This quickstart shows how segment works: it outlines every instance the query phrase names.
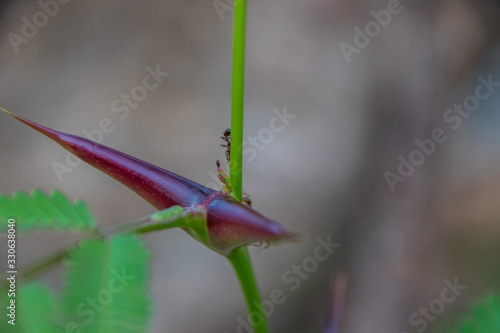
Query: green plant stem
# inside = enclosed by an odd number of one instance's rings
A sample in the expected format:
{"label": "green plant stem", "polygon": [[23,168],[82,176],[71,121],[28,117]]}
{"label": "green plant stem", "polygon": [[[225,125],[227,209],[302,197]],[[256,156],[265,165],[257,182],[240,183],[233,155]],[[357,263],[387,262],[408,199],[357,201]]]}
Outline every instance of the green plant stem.
{"label": "green plant stem", "polygon": [[262,304],[258,288],[252,267],[247,247],[239,247],[231,252],[228,258],[232,265],[235,271],[243,291],[248,309],[250,316],[254,330],[254,333],[267,333],[269,332],[265,316],[262,308]]}
{"label": "green plant stem", "polygon": [[[49,268],[57,264],[67,257],[69,251],[75,246],[74,244],[69,247],[56,252],[37,262],[28,268],[19,270],[18,280],[20,281],[25,280],[29,280],[40,274],[45,271]],[[8,288],[9,284],[8,281],[3,283],[0,288],[4,289]],[[6,281],[3,278],[2,281]]]}
{"label": "green plant stem", "polygon": [[233,64],[232,83],[231,127],[231,145],[230,168],[230,179],[234,197],[239,201],[242,201],[242,157],[243,135],[243,117],[244,95],[245,54],[245,39],[246,17],[246,0],[240,0],[235,7],[234,20]]}
{"label": "green plant stem", "polygon": [[[235,7],[234,24],[233,62],[232,85],[231,128],[230,182],[231,182],[232,193],[236,200],[242,202],[242,154],[243,150],[244,90],[245,58],[245,39],[246,17],[246,0],[240,0]],[[255,313],[259,315],[250,316],[255,333],[269,333],[267,322],[262,310],[262,304],[251,262],[247,247],[239,247],[231,252],[228,258],[232,265],[235,271],[241,286],[248,308],[249,314]]]}
{"label": "green plant stem", "polygon": [[[77,247],[80,242],[84,239],[104,239],[102,238],[122,233],[129,233],[142,234],[182,226],[182,221],[174,222],[166,222],[162,221],[158,222],[151,221],[149,217],[145,217],[135,221],[127,222],[102,230],[94,230],[91,236],[84,238],[57,251],[40,260],[37,260],[35,263],[28,267],[19,269],[18,280],[29,280],[41,274],[51,267],[58,264],[67,257],[71,250]],[[0,286],[0,289],[7,287],[8,283],[3,282]],[[2,275],[1,281],[5,281]],[[182,218],[185,218],[185,214]]]}

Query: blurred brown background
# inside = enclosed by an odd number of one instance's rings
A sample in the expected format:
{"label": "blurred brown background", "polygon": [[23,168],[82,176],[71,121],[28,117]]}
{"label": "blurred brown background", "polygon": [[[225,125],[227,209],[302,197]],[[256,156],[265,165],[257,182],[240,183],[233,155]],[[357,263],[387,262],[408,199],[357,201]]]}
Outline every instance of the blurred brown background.
{"label": "blurred brown background", "polygon": [[[457,280],[469,288],[426,328],[430,331],[456,324],[471,302],[499,287],[500,155],[500,88],[493,87],[490,95],[454,129],[443,118],[448,109],[474,95],[481,76],[500,83],[500,2],[453,0],[423,1],[395,1],[248,1],[245,139],[257,135],[270,126],[274,108],[297,116],[265,143],[244,166],[244,190],[250,194],[257,210],[307,237],[303,243],[251,250],[264,299],[275,289],[285,290],[286,302],[277,306],[269,319],[274,332],[323,332],[328,298],[329,280],[340,269],[350,274],[344,332],[417,332],[408,319],[411,314],[440,296],[444,280]],[[114,130],[103,135],[103,143],[206,185],[214,181],[215,159],[225,159],[219,137],[229,125],[232,50],[232,10],[217,12],[215,6],[229,1],[70,1],[39,27],[36,35],[16,44],[11,33],[23,36],[24,17],[31,22],[42,8],[36,1],[3,2],[0,30],[0,106],[54,129],[76,134],[95,129],[103,118],[111,119]],[[221,257],[207,251],[181,231],[173,230],[143,237],[155,256],[151,269],[155,312],[151,332],[237,332],[238,316],[246,317],[244,303],[230,265]],[[120,184],[86,165],[79,165],[59,181],[51,165],[54,161],[66,164],[66,152],[51,141],[5,115],[0,115],[1,192],[61,189],[72,198],[83,198],[104,226],[150,214],[153,208]],[[391,192],[383,173],[397,173],[401,155],[406,160],[435,129],[442,129],[448,138]],[[342,245],[293,291],[282,275],[314,253],[317,237],[328,238]],[[25,264],[77,239],[70,234],[37,233],[20,239],[20,261]],[[125,116],[112,107],[115,101],[142,83],[148,65],[170,74]],[[383,11],[395,10],[384,24],[372,24],[371,37],[358,37],[358,42],[368,44],[346,58],[341,47],[345,42],[355,47],[356,27],[363,31]],[[43,276],[55,289],[60,288],[59,270]]]}

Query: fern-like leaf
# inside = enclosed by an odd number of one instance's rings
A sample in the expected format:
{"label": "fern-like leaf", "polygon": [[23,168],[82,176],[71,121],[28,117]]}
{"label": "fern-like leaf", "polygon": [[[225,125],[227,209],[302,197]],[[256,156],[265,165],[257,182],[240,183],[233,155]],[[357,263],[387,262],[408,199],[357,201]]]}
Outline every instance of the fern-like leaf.
{"label": "fern-like leaf", "polygon": [[71,253],[66,265],[65,283],[66,285],[62,303],[65,316],[64,321],[75,329],[80,328],[82,333],[142,333],[147,331],[149,319],[150,301],[148,294],[148,252],[138,238],[134,235],[121,235],[112,237],[106,242],[98,240],[91,240],[83,241],[80,247]]}
{"label": "fern-like leaf", "polygon": [[14,192],[11,197],[4,195],[0,195],[0,231],[6,231],[8,219],[14,219],[17,231],[24,232],[34,229],[49,229],[78,231],[95,228],[95,221],[84,201],[78,200],[72,203],[59,191],[53,191],[49,196],[40,190],[36,189],[29,194],[19,191]]}
{"label": "fern-like leaf", "polygon": [[[52,294],[45,286],[38,283],[23,285],[16,293],[16,297],[10,298],[4,297],[2,304],[2,309],[6,309],[11,304],[10,299],[15,300],[15,319],[4,315],[0,324],[0,332],[25,333],[30,333],[34,332],[41,333],[52,333],[61,331],[56,325],[54,316],[55,304],[55,300]],[[7,309],[7,315],[11,311]]]}

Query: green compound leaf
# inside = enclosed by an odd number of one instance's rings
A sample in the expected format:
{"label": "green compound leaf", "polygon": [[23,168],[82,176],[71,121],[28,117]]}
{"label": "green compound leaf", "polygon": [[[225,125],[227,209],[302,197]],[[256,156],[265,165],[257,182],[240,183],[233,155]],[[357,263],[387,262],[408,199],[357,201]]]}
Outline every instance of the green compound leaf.
{"label": "green compound leaf", "polygon": [[49,196],[40,190],[36,189],[29,194],[19,191],[14,192],[11,197],[0,194],[0,232],[4,232],[7,228],[9,219],[14,219],[17,232],[24,232],[35,229],[49,229],[78,231],[91,229],[95,227],[95,221],[84,201],[78,200],[72,203],[59,191],[53,191]]}
{"label": "green compound leaf", "polygon": [[[55,323],[54,312],[56,306],[55,300],[52,294],[44,285],[37,283],[23,285],[15,293],[15,297],[8,298],[6,293],[2,297],[2,309],[6,309],[4,317],[0,323],[0,332],[25,333],[30,333],[34,332],[41,333],[52,333],[60,331]],[[7,307],[11,304],[10,299],[15,300],[15,321],[10,321],[14,318],[9,317],[10,311]],[[8,320],[15,324],[16,325],[9,324]]]}
{"label": "green compound leaf", "polygon": [[66,263],[65,282],[65,291],[62,302],[63,310],[63,327],[69,332],[94,333],[147,333],[150,315],[149,279],[148,268],[148,252],[138,238],[134,235],[119,235],[111,237],[107,242],[96,240],[83,241],[80,246],[71,253],[69,259]]}
{"label": "green compound leaf", "polygon": [[492,294],[477,305],[472,308],[471,316],[462,322],[460,326],[460,333],[489,333],[500,332],[500,298],[498,294]]}

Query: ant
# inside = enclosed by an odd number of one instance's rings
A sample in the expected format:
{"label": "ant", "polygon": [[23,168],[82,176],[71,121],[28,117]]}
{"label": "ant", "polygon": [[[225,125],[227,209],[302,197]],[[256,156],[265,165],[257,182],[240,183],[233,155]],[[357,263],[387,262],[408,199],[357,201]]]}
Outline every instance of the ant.
{"label": "ant", "polygon": [[231,136],[231,130],[232,129],[228,128],[223,132],[223,136],[221,136],[221,138],[225,143],[220,145],[223,146],[221,147],[227,148],[225,152],[226,159],[228,163],[230,162],[230,158]]}
{"label": "ant", "polygon": [[[218,176],[219,180],[223,183],[223,187],[222,192],[227,193],[232,193],[229,177],[223,169],[221,168],[219,160],[216,161],[217,166]],[[225,155],[228,165],[230,164],[230,160],[231,138],[231,130],[232,129],[228,128],[223,132],[223,136],[220,138],[225,142],[220,146],[226,148]],[[251,207],[252,203],[249,195],[243,192],[243,196],[242,201],[246,204]]]}

